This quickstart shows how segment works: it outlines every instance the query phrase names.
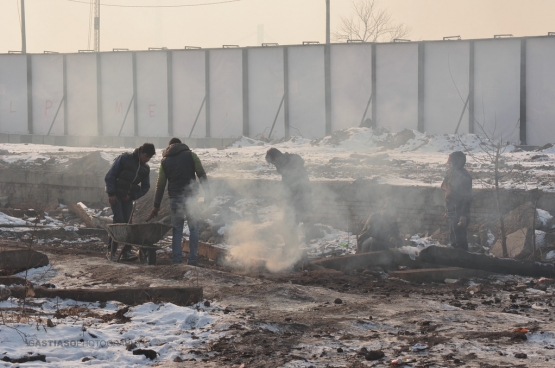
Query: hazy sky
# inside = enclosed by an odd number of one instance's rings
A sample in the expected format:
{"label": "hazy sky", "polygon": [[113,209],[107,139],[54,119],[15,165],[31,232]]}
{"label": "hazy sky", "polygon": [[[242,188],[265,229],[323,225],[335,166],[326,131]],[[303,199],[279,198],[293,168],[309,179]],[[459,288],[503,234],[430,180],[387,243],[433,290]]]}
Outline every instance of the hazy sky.
{"label": "hazy sky", "polygon": [[[237,44],[241,46],[256,46],[258,25],[264,25],[264,42],[276,42],[280,44],[298,44],[304,41],[325,41],[325,0],[240,0],[219,5],[171,8],[141,8],[101,7],[101,51],[108,51],[114,48],[145,49],[152,47],[182,48],[186,46],[220,47],[224,44]],[[415,40],[440,39],[444,36],[460,35],[464,38],[488,38],[496,34],[510,33],[516,36],[545,35],[549,32],[555,32],[555,0],[381,0],[382,6],[388,8],[395,19],[411,27],[412,31],[408,38]],[[89,44],[89,0],[77,0],[85,3],[78,3],[66,0],[26,0],[27,46],[28,52],[41,53],[45,50],[64,52],[75,52],[81,49],[92,48],[92,36]],[[21,49],[20,20],[18,12],[19,0],[0,0],[0,53]],[[172,5],[199,4],[226,0],[101,0],[105,4],[128,5]],[[336,28],[341,18],[351,12],[351,0],[332,0],[332,30]]]}

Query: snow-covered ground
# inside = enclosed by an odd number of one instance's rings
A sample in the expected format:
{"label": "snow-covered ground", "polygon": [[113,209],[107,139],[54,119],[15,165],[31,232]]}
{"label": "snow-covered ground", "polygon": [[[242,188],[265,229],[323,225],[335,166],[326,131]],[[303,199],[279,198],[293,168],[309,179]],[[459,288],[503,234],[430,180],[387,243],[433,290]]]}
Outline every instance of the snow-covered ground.
{"label": "snow-covered ground", "polygon": [[[274,167],[265,162],[265,153],[272,146],[284,152],[297,153],[303,158],[312,180],[333,180],[350,181],[363,178],[376,179],[379,183],[405,185],[438,186],[443,178],[448,154],[459,149],[467,153],[467,167],[475,176],[475,187],[487,186],[494,165],[487,157],[492,151],[492,143],[475,134],[460,134],[427,135],[416,131],[405,131],[398,133],[390,133],[363,128],[349,128],[320,139],[312,140],[300,137],[269,143],[244,137],[225,149],[192,149],[199,155],[210,177],[237,178],[279,179]],[[529,189],[538,187],[548,191],[555,191],[555,186],[552,173],[555,167],[555,151],[553,147],[533,152],[518,151],[511,145],[503,147],[503,170],[509,171],[515,164],[517,169],[514,175],[508,175],[501,184],[505,187]],[[0,165],[17,165],[21,167],[62,166],[70,164],[72,159],[81,157],[86,153],[101,151],[101,155],[109,164],[117,155],[131,149],[92,147],[88,148],[25,144],[0,144],[0,148],[8,151],[10,155],[0,155]],[[151,168],[156,171],[161,159],[161,147],[157,147],[158,154],[151,159]]]}

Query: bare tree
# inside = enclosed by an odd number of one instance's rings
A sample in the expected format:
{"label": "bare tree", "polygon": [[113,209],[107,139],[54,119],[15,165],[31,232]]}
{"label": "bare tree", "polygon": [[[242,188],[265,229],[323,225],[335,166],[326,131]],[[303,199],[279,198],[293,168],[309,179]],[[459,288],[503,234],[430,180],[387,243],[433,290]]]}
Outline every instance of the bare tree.
{"label": "bare tree", "polygon": [[373,42],[392,41],[398,38],[402,38],[406,36],[411,32],[411,28],[401,23],[397,24],[392,20],[392,16],[388,10],[384,9],[379,6],[379,0],[352,0],[354,13],[347,17],[342,17],[340,26],[337,30],[333,32],[333,36],[336,41],[357,40],[361,40],[367,42]]}

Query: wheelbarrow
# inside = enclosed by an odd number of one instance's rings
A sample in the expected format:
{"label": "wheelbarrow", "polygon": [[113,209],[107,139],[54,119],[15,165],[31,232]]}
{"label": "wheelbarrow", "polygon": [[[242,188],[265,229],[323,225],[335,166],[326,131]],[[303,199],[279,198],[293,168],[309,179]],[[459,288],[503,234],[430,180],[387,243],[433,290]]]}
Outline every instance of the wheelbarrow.
{"label": "wheelbarrow", "polygon": [[[107,231],[110,238],[119,244],[126,245],[139,248],[139,259],[142,264],[155,265],[156,263],[156,251],[162,248],[154,245],[156,243],[173,227],[162,223],[140,223],[138,224],[113,224],[107,225]],[[121,258],[121,252],[118,260]]]}

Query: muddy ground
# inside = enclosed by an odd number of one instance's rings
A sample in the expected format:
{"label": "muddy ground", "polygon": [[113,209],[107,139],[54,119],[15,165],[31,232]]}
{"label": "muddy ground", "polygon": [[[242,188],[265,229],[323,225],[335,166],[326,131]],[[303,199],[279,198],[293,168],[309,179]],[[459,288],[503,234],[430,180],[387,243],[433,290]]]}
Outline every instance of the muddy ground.
{"label": "muddy ground", "polygon": [[[303,270],[280,274],[259,273],[243,274],[226,269],[204,259],[205,269],[200,269],[183,265],[172,265],[165,255],[160,256],[156,266],[145,266],[138,263],[115,263],[105,260],[103,252],[97,249],[35,246],[34,249],[48,253],[54,273],[47,281],[59,288],[79,287],[156,286],[176,286],[199,285],[204,288],[204,298],[216,307],[214,313],[221,315],[220,326],[211,326],[226,332],[219,339],[200,343],[199,348],[182,352],[182,363],[164,361],[153,366],[246,367],[386,367],[392,359],[401,357],[416,359],[412,367],[546,367],[555,366],[555,324],[553,318],[554,288],[545,292],[531,288],[533,280],[507,276],[493,276],[488,279],[462,280],[453,284],[416,284],[393,278],[381,278],[379,273],[371,270],[357,270],[349,274],[331,270]],[[23,246],[21,242],[1,241],[0,248]],[[472,283],[481,284],[481,291],[470,292],[468,288]],[[415,352],[410,348],[419,342],[428,348]],[[516,328],[526,328],[528,333],[514,332]]]}

